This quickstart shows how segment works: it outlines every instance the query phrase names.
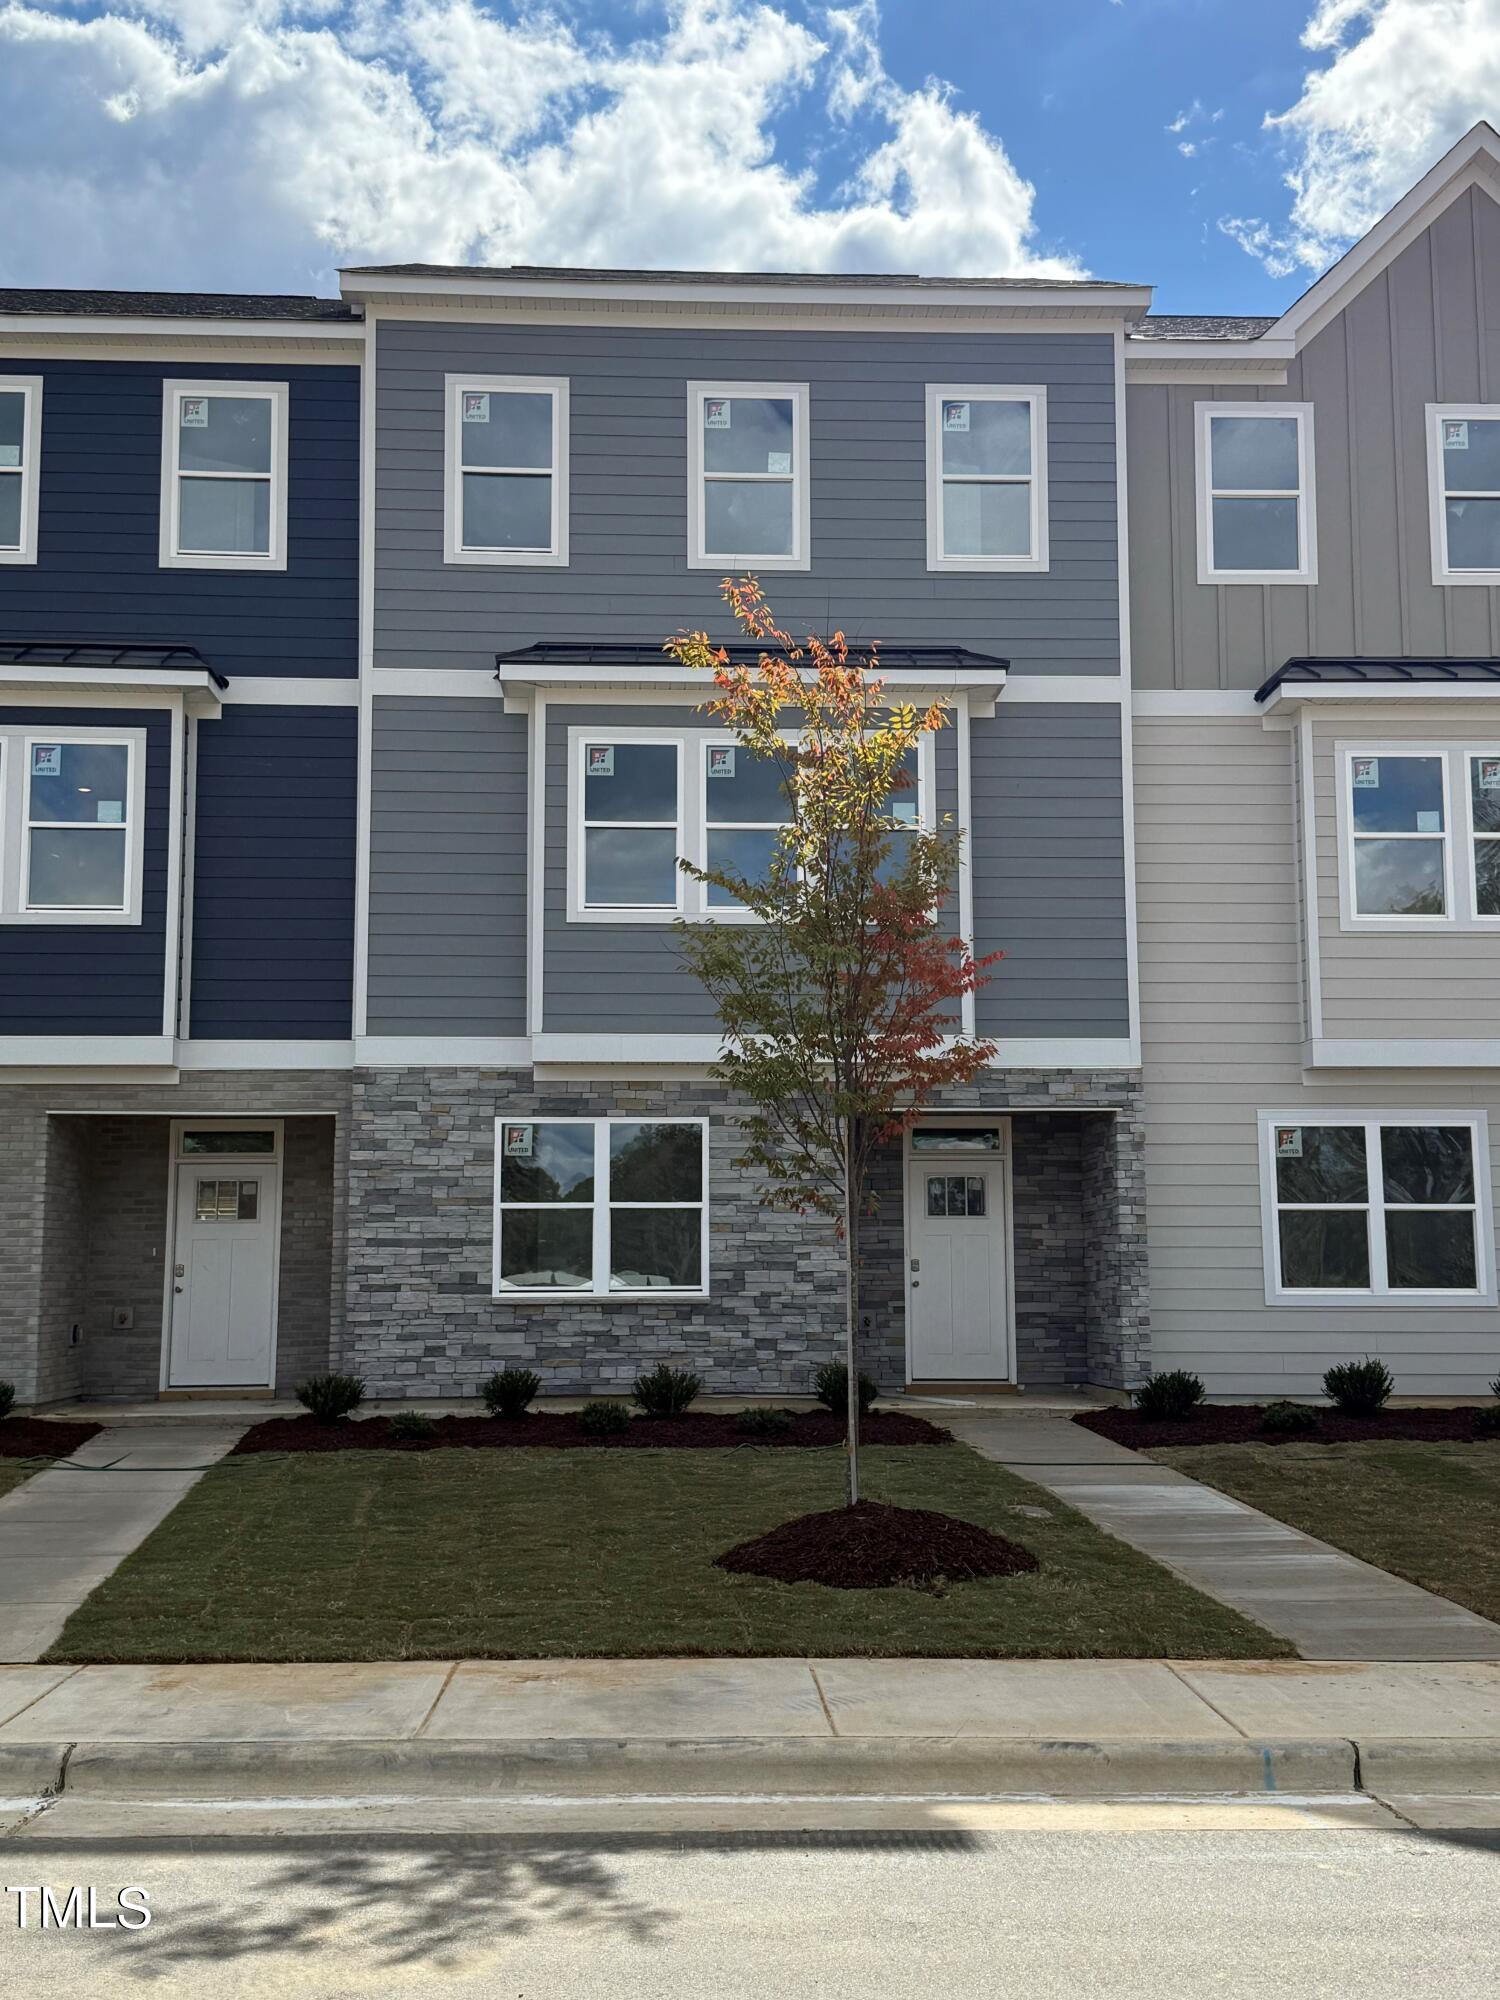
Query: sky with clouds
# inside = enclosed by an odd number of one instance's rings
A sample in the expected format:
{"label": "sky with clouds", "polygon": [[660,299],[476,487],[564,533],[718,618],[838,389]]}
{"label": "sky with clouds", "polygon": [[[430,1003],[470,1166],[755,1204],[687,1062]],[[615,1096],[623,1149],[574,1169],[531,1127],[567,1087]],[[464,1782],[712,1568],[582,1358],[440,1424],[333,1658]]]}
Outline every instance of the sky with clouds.
{"label": "sky with clouds", "polygon": [[339,264],[411,260],[1107,276],[1155,283],[1163,310],[1276,311],[1286,304],[1480,116],[1500,120],[1500,0],[698,0],[0,0],[0,283],[331,291]]}

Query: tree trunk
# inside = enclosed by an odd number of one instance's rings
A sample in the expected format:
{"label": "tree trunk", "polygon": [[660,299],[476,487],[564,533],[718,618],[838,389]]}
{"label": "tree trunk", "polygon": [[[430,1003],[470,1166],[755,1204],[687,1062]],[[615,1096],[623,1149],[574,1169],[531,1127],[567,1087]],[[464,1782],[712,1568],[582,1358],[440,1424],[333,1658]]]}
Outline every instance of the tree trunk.
{"label": "tree trunk", "polygon": [[846,1283],[845,1287],[847,1400],[847,1504],[852,1507],[859,1502],[859,1427],[860,1411],[859,1374],[857,1362],[855,1265],[856,1253],[855,1227],[857,1206],[852,1180],[852,1151],[850,1147],[845,1156],[845,1200],[844,1213],[846,1253]]}

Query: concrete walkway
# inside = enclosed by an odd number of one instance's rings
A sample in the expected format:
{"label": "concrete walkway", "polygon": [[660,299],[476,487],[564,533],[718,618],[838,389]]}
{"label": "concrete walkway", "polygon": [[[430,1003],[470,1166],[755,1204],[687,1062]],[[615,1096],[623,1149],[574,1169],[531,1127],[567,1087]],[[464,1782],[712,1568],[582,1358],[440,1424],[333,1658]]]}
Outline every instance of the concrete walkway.
{"label": "concrete walkway", "polygon": [[54,1642],[71,1612],[152,1532],[211,1464],[226,1452],[246,1427],[243,1420],[174,1419],[163,1423],[142,1419],[111,1425],[68,1458],[36,1474],[0,1500],[0,1663],[35,1662]]}
{"label": "concrete walkway", "polygon": [[1309,1660],[1388,1661],[1500,1661],[1500,1626],[1366,1563],[1059,1416],[1025,1411],[972,1413],[950,1409],[938,1419],[977,1451],[1051,1492],[1105,1530],[1168,1568],[1187,1582],[1290,1642]]}

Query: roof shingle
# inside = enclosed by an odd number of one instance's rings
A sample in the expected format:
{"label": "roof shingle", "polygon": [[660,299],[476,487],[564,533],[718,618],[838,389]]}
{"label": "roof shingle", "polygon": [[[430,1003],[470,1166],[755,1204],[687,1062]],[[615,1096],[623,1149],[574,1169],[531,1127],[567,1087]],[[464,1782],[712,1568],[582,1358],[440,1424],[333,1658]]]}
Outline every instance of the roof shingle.
{"label": "roof shingle", "polygon": [[251,294],[215,294],[77,289],[0,288],[0,315],[45,315],[49,316],[198,318],[245,320],[357,321],[359,310],[342,300],[299,295]]}

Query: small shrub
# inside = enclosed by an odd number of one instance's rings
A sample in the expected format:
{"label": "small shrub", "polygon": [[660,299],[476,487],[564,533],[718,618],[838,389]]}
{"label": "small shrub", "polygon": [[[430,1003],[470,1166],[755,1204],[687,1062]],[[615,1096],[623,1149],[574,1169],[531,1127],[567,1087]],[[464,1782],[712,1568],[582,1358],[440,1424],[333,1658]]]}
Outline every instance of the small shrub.
{"label": "small shrub", "polygon": [[1204,1399],[1206,1391],[1200,1377],[1188,1371],[1172,1370],[1153,1374],[1133,1392],[1138,1413],[1148,1421],[1184,1421]]}
{"label": "small shrub", "polygon": [[[1490,1393],[1500,1400],[1500,1375],[1498,1375],[1489,1383]],[[11,1387],[8,1384],[3,1387]]]}
{"label": "small shrub", "polygon": [[1475,1413],[1474,1422],[1475,1436],[1500,1438],[1500,1405],[1479,1408]]}
{"label": "small shrub", "polygon": [[702,1386],[701,1376],[690,1370],[673,1368],[661,1362],[656,1367],[637,1376],[632,1393],[633,1399],[649,1419],[674,1419],[683,1415],[700,1393]]}
{"label": "small shrub", "polygon": [[0,1380],[0,1419],[8,1416],[14,1405],[16,1393],[14,1384],[8,1381]]}
{"label": "small shrub", "polygon": [[1354,1417],[1373,1417],[1382,1409],[1394,1387],[1394,1377],[1383,1362],[1367,1357],[1361,1361],[1339,1364],[1327,1370],[1322,1379],[1323,1390],[1341,1413]]}
{"label": "small shrub", "polygon": [[1284,1435],[1304,1434],[1317,1431],[1320,1421],[1318,1410],[1310,1406],[1283,1399],[1270,1403],[1263,1413],[1262,1426],[1266,1432]]}
{"label": "small shrub", "polygon": [[627,1404],[617,1399],[594,1400],[584,1405],[578,1419],[580,1427],[586,1435],[599,1437],[617,1434],[625,1430],[631,1421]]}
{"label": "small shrub", "polygon": [[791,1413],[784,1409],[765,1407],[754,1407],[740,1412],[736,1420],[738,1429],[748,1437],[767,1439],[784,1435],[791,1429],[793,1419]]}
{"label": "small shrub", "polygon": [[[845,1363],[830,1363],[822,1366],[816,1371],[813,1381],[814,1394],[823,1405],[836,1415],[843,1416],[847,1409],[848,1387],[848,1372]],[[870,1410],[878,1395],[878,1385],[867,1375],[860,1373],[858,1380],[859,1411],[862,1417]]]}
{"label": "small shrub", "polygon": [[430,1416],[412,1409],[406,1409],[394,1413],[390,1420],[392,1438],[408,1442],[432,1437],[436,1432],[436,1424]]}
{"label": "small shrub", "polygon": [[295,1388],[296,1397],[317,1421],[329,1423],[342,1419],[359,1406],[365,1398],[365,1384],[362,1378],[340,1373],[323,1373],[308,1378]]}
{"label": "small shrub", "polygon": [[491,1416],[516,1420],[525,1414],[531,1402],[539,1392],[541,1385],[540,1377],[528,1368],[508,1367],[492,1374],[482,1386],[482,1397]]}

